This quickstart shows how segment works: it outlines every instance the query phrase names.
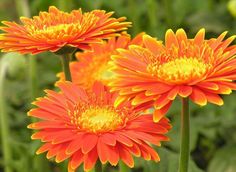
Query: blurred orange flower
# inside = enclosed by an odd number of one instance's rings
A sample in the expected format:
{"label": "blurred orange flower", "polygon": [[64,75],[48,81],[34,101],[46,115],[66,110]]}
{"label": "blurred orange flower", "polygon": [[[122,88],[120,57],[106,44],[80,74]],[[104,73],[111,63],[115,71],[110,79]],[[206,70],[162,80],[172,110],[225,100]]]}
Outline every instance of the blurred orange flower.
{"label": "blurred orange flower", "polygon": [[123,17],[117,19],[109,17],[114,13],[112,12],[107,13],[102,10],[94,10],[90,12],[82,13],[81,9],[77,10],[73,10],[70,14],[59,10],[53,6],[49,6],[49,12],[40,12],[38,16],[34,16],[33,19],[22,17],[20,19],[23,24],[24,25],[20,25],[14,22],[3,21],[4,26],[0,27],[0,30],[4,31],[4,33],[0,34],[0,48],[4,52],[16,51],[24,54],[29,53],[36,54],[44,51],[48,51],[55,52],[65,46],[76,47],[80,49],[84,49],[88,48],[88,43],[97,43],[102,41],[99,39],[104,39],[109,38],[115,36],[119,36],[119,32],[126,30],[129,25],[130,27],[131,22],[122,22],[127,18]]}
{"label": "blurred orange flower", "polygon": [[[76,57],[78,61],[72,62],[71,61],[70,66],[72,77],[72,81],[76,84],[81,86],[84,88],[91,88],[95,81],[100,81],[105,85],[109,84],[107,83],[114,78],[114,76],[110,69],[109,61],[111,60],[111,55],[114,55],[118,53],[116,49],[121,48],[127,49],[129,45],[142,45],[142,36],[145,34],[143,33],[138,34],[135,38],[131,40],[129,36],[121,36],[117,38],[113,38],[108,40],[108,42],[105,42],[105,41],[101,44],[92,44],[91,47],[91,51],[80,52],[76,53]],[[60,79],[60,81],[66,80],[64,78],[64,73],[62,72],[57,75]]]}
{"label": "blurred orange flower", "polygon": [[176,96],[188,97],[195,103],[202,106],[207,104],[209,102],[219,105],[223,105],[223,101],[219,94],[229,94],[236,89],[236,83],[233,81],[236,80],[236,58],[235,60],[236,49],[235,45],[230,46],[231,42],[235,39],[235,35],[225,40],[223,40],[227,32],[222,33],[219,37],[207,40],[205,38],[205,30],[201,29],[196,35],[194,39],[188,39],[184,30],[180,29],[175,33],[171,30],[167,30],[165,38],[165,45],[161,42],[147,35],[143,36],[144,47],[133,45],[129,46],[129,50],[119,49],[119,55],[111,56],[116,69],[113,70],[118,76],[109,84],[112,88],[113,91],[118,90],[120,95],[115,104],[132,98],[132,105],[138,105],[144,103],[153,103],[156,109],[154,113],[154,121],[158,121],[168,110]]}
{"label": "blurred orange flower", "polygon": [[55,157],[56,162],[61,162],[69,158],[68,171],[73,172],[83,163],[85,171],[93,168],[98,158],[103,164],[108,162],[112,165],[116,165],[120,159],[130,167],[134,167],[134,162],[132,156],[142,157],[146,160],[160,161],[159,157],[155,150],[149,145],[152,144],[159,146],[161,141],[166,141],[169,139],[164,135],[171,127],[167,118],[162,118],[158,123],[154,123],[150,114],[140,114],[144,107],[140,106],[135,108],[131,106],[130,102],[121,103],[116,109],[113,104],[117,94],[109,92],[102,84],[97,82],[94,84],[93,91],[88,93],[76,85],[70,82],[61,82],[57,84],[62,91],[58,93],[50,90],[46,90],[47,96],[38,99],[34,104],[38,107],[29,111],[28,115],[34,117],[41,119],[41,121],[29,125],[27,128],[40,130],[32,135],[32,139],[40,139],[45,144],[37,150],[37,154],[47,152],[47,158]]}

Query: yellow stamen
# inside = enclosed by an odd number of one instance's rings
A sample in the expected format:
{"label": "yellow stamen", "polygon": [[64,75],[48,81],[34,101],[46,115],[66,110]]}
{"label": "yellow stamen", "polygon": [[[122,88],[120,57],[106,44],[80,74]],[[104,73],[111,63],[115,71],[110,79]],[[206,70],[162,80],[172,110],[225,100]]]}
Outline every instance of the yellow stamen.
{"label": "yellow stamen", "polygon": [[[110,65],[108,64],[109,58],[110,57],[109,54],[105,55],[103,53],[103,55],[95,57],[93,57],[93,60],[86,66],[79,71],[78,75],[79,77],[81,73],[82,74],[80,78],[81,78],[81,84],[82,84],[87,87],[85,88],[90,88],[93,84],[95,81],[99,81],[103,83],[105,85],[112,79],[114,78],[114,74],[111,70],[110,72]],[[87,74],[89,75],[86,75]]]}
{"label": "yellow stamen", "polygon": [[189,57],[191,58],[181,57],[183,58],[178,58],[161,64],[153,63],[152,63],[148,66],[148,70],[153,74],[159,78],[161,80],[172,83],[184,83],[189,81],[194,78],[194,79],[203,77],[204,75],[208,70],[208,69],[211,65],[206,63],[203,61],[196,58]]}
{"label": "yellow stamen", "polygon": [[119,115],[114,110],[106,108],[93,108],[86,110],[81,116],[79,120],[82,128],[85,129],[95,132],[99,132],[113,130],[117,128],[123,121]]}
{"label": "yellow stamen", "polygon": [[[81,21],[74,16],[73,15],[65,14],[64,19],[62,18],[60,22],[53,22],[54,19],[52,17],[54,16],[51,16],[42,21],[41,20],[41,24],[27,25],[25,26],[30,34],[36,37],[40,38],[57,39],[57,38],[64,39],[71,39],[71,36],[76,36],[84,30],[90,27],[91,27],[91,25],[98,20],[98,16],[97,18],[94,14],[86,13],[85,12],[83,20]],[[89,20],[86,19],[90,18],[89,19]]]}
{"label": "yellow stamen", "polygon": [[71,123],[75,124],[76,125],[81,129],[95,133],[102,132],[112,131],[123,125],[125,121],[125,119],[122,113],[117,112],[114,108],[109,106],[105,107],[95,106],[91,106],[86,109],[85,108],[83,112],[78,111],[78,108],[79,107],[75,106],[73,113],[69,112],[68,113],[71,118]]}

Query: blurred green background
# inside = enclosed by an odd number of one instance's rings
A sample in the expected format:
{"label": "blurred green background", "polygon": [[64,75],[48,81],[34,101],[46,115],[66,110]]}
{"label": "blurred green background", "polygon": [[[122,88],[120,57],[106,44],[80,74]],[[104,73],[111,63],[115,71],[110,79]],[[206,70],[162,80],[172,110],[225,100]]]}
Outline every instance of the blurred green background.
{"label": "blurred green background", "polygon": [[[228,36],[235,34],[236,30],[236,0],[218,0],[29,0],[28,2],[31,15],[36,15],[41,11],[47,11],[50,5],[54,5],[62,10],[69,11],[73,9],[81,8],[85,11],[96,9],[104,9],[108,11],[115,11],[115,17],[125,16],[133,23],[133,27],[129,29],[129,33],[133,36],[140,32],[144,31],[152,36],[163,39],[165,31],[169,28],[175,29],[183,27],[191,38],[200,28],[206,28],[207,33],[207,37],[215,37],[225,30],[229,31]],[[30,139],[31,131],[26,128],[30,121],[25,113],[29,110],[32,94],[39,96],[43,95],[43,89],[49,88],[53,89],[53,85],[56,80],[56,73],[60,71],[60,63],[59,58],[49,53],[43,53],[35,56],[37,63],[36,84],[37,90],[34,94],[30,90],[30,85],[27,78],[29,77],[29,57],[21,57],[11,63],[5,84],[4,96],[7,100],[5,107],[8,114],[8,121],[10,125],[10,134],[8,138],[5,138],[12,149],[12,159],[10,164],[15,172],[65,172],[67,168],[67,163],[56,164],[52,161],[46,160],[45,155],[37,156],[34,153],[41,143]],[[191,158],[189,172],[236,172],[236,93],[224,97],[225,103],[221,108],[210,104],[204,107],[199,107],[195,105],[191,104]],[[163,147],[157,149],[160,154],[161,160],[159,164],[152,162],[147,162],[140,159],[136,159],[137,162],[132,172],[176,172],[178,167],[178,161],[179,143],[180,137],[179,133],[180,123],[180,102],[176,101],[168,115],[172,122],[173,128],[169,134],[171,141],[163,144]],[[22,14],[23,3],[27,0],[0,0],[0,21],[7,20],[18,22],[18,19]],[[2,140],[0,143],[0,172],[4,172],[3,171]],[[105,171],[110,172],[118,171],[118,169],[107,166]],[[5,56],[2,52],[0,56]],[[17,72],[13,70],[19,68]]]}

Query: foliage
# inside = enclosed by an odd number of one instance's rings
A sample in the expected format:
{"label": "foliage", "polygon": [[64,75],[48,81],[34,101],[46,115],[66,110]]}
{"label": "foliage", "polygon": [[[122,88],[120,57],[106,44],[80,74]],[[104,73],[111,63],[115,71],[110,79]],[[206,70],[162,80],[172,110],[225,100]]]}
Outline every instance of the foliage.
{"label": "foliage", "polygon": [[[33,15],[37,15],[39,11],[47,10],[49,5],[55,5],[64,10],[69,11],[73,9],[81,8],[85,11],[97,8],[109,11],[115,11],[115,16],[127,16],[128,20],[133,22],[133,26],[129,31],[133,36],[142,31],[162,39],[165,31],[169,28],[177,29],[183,27],[191,36],[202,27],[206,28],[207,33],[207,37],[214,36],[228,29],[230,35],[234,34],[236,30],[236,22],[234,16],[236,8],[229,8],[228,0],[128,0],[109,0],[95,0],[91,1],[81,0],[29,0],[30,8]],[[191,107],[191,153],[190,172],[200,172],[204,171],[213,172],[232,172],[236,171],[236,161],[235,157],[236,149],[236,105],[235,107],[236,94],[235,93],[224,98],[226,104],[220,108],[213,105],[209,105],[202,108],[192,104]],[[5,93],[8,102],[7,107],[11,129],[11,134],[9,143],[13,150],[14,158],[11,164],[14,168],[15,172],[32,172],[37,172],[37,166],[32,163],[35,151],[38,147],[40,143],[30,140],[30,131],[26,127],[29,123],[26,113],[30,106],[29,86],[26,79],[28,75],[24,70],[28,70],[28,64],[25,64],[22,74],[15,77],[8,77],[6,85],[7,85]],[[161,161],[158,165],[152,162],[146,162],[139,159],[136,159],[138,165],[131,171],[142,172],[152,172],[156,171],[163,172],[170,172],[177,171],[178,162],[177,157],[179,149],[180,135],[179,137],[180,121],[180,101],[175,103],[168,115],[172,122],[173,128],[169,135],[172,141],[164,144],[165,148],[157,149],[160,153]],[[44,53],[37,56],[37,63],[38,90],[39,96],[44,94],[41,90],[48,88],[53,88],[53,84],[57,80],[56,75],[60,70],[60,61],[53,55],[49,53]],[[0,0],[0,20],[18,20],[18,15],[16,1],[10,0]],[[46,160],[44,164],[44,172],[59,172],[66,171],[66,165],[57,165],[50,163]],[[2,160],[1,147],[0,150],[0,172],[3,165]],[[105,168],[110,171],[117,171],[117,168],[107,167]]]}

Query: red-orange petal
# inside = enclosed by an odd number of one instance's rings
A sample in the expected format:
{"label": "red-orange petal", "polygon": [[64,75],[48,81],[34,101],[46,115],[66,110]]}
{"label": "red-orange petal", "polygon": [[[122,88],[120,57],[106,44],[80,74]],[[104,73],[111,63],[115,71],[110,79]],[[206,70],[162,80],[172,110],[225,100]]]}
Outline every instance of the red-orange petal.
{"label": "red-orange petal", "polygon": [[121,145],[119,145],[119,153],[120,157],[122,160],[128,167],[133,168],[134,166],[134,161],[132,157],[132,156],[128,150],[128,149]]}
{"label": "red-orange petal", "polygon": [[165,44],[167,48],[171,48],[173,46],[177,46],[178,48],[178,42],[176,37],[174,33],[171,29],[168,29],[165,36]]}
{"label": "red-orange petal", "polygon": [[90,152],[97,144],[98,139],[97,135],[93,134],[86,134],[83,136],[83,140],[80,141],[83,142],[82,145],[81,149],[83,154],[86,154]]}
{"label": "red-orange petal", "polygon": [[189,96],[190,94],[191,96],[192,91],[192,87],[190,86],[186,86],[182,85],[184,86],[179,86],[179,90],[178,94],[182,97],[184,97],[184,98]]}
{"label": "red-orange petal", "polygon": [[204,92],[197,88],[193,88],[192,93],[190,96],[190,99],[197,104],[201,105],[202,106],[206,105],[207,103],[207,99],[205,94],[204,93]]}
{"label": "red-orange petal", "polygon": [[200,29],[200,30],[196,35],[194,39],[194,43],[200,46],[203,42],[205,37],[205,29],[201,28],[203,29]]}
{"label": "red-orange petal", "polygon": [[95,147],[94,149],[84,156],[84,170],[86,171],[91,170],[94,166],[98,158],[97,150]]}
{"label": "red-orange petal", "polygon": [[159,122],[168,111],[172,103],[172,101],[171,101],[161,109],[157,109],[154,111],[153,118],[154,122]]}

